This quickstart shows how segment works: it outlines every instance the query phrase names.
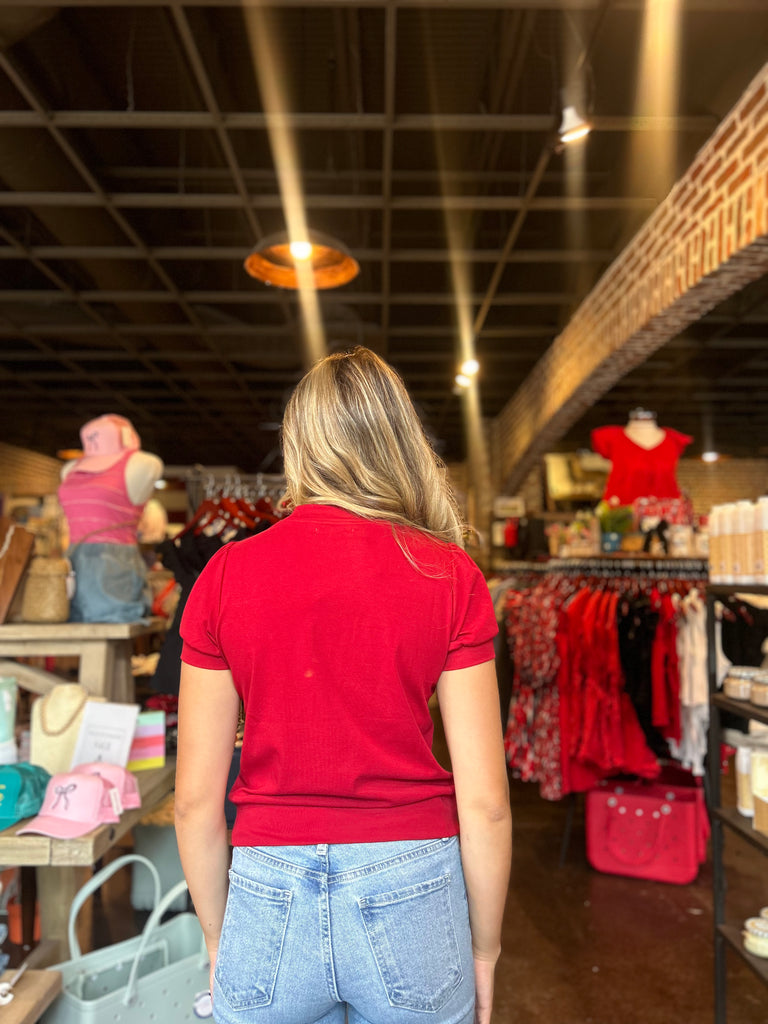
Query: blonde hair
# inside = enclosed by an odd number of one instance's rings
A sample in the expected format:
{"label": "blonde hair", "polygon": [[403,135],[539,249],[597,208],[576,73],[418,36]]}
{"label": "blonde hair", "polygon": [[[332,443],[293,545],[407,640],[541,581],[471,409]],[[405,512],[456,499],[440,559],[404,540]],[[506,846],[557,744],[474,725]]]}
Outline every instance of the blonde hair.
{"label": "blonde hair", "polygon": [[282,441],[286,481],[287,507],[308,503],[334,505],[367,518],[418,529],[445,541],[463,544],[463,527],[444,464],[432,449],[403,382],[395,370],[372,351],[360,345],[349,352],[333,354],[317,362],[296,387],[288,403],[282,425]]}

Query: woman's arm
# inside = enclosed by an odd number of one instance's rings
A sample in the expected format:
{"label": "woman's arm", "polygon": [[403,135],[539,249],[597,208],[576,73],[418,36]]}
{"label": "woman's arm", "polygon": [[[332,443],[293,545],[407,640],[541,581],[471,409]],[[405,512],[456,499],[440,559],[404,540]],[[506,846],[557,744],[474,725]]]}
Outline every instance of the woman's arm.
{"label": "woman's arm", "polygon": [[461,836],[461,856],[467,890],[475,966],[476,996],[475,1024],[489,1024],[492,1005],[494,968],[501,949],[501,925],[508,888],[511,859],[512,826],[506,765],[500,721],[498,688],[494,663],[490,661],[470,668],[443,672],[438,683],[437,694],[454,777]]}
{"label": "woman's arm", "polygon": [[227,896],[230,855],[224,806],[227,780],[234,749],[240,702],[230,672],[201,669],[182,663],[179,706],[178,746],[175,803],[176,832],[182,865],[196,912],[200,920],[211,961],[211,977],[213,972]]}

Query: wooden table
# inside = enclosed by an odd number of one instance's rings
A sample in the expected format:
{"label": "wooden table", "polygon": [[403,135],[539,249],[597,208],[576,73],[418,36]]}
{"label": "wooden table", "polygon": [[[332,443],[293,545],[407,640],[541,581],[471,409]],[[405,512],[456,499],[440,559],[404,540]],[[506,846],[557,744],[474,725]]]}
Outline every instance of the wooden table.
{"label": "wooden table", "polygon": [[154,618],[146,622],[122,623],[67,623],[55,624],[9,623],[0,625],[0,657],[73,656],[79,659],[78,682],[92,694],[113,701],[131,703],[134,698],[134,684],[131,668],[134,639],[162,631],[166,626],[166,619]]}
{"label": "wooden table", "polygon": [[[14,999],[1,1008],[3,1024],[34,1024],[62,990],[62,975],[60,971],[44,970],[26,970],[13,987]],[[15,970],[9,970],[0,975],[0,981],[9,982],[15,974]]]}
{"label": "wooden table", "polygon": [[169,759],[164,767],[136,772],[142,804],[141,808],[123,811],[119,823],[103,825],[79,838],[65,840],[30,834],[17,836],[16,832],[29,820],[21,821],[0,833],[0,864],[6,866],[35,866],[42,938],[52,940],[58,947],[47,963],[54,963],[68,957],[67,930],[70,907],[76,893],[88,876],[88,870],[149,811],[167,797],[174,787],[175,773],[175,759]]}

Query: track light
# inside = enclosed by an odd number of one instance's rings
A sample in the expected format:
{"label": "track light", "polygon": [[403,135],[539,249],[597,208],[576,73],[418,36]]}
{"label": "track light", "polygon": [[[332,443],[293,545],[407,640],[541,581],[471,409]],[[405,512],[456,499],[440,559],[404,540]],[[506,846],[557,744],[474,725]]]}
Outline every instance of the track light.
{"label": "track light", "polygon": [[563,108],[562,119],[558,134],[560,141],[565,144],[571,143],[583,138],[591,132],[591,124],[583,117],[579,114],[574,106],[568,105]]}
{"label": "track light", "polygon": [[471,378],[465,374],[460,373],[455,376],[455,384],[460,388],[464,389],[469,388],[472,382]]}
{"label": "track light", "polygon": [[476,375],[479,371],[480,365],[477,359],[473,358],[470,358],[463,361],[459,369],[460,374],[470,378]]}

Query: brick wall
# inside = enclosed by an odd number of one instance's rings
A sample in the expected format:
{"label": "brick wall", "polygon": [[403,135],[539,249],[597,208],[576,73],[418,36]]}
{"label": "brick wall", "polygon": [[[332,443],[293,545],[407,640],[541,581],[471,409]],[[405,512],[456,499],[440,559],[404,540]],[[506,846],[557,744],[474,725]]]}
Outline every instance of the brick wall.
{"label": "brick wall", "polygon": [[753,500],[768,492],[768,459],[723,459],[715,463],[705,463],[695,459],[682,459],[678,465],[677,476],[679,486],[691,496],[696,513],[706,514],[713,505],[743,499]]}
{"label": "brick wall", "polygon": [[767,64],[695,159],[691,167],[607,271],[498,417],[493,437],[497,445],[495,488],[508,493],[516,491],[534,464],[591,405],[637,364],[713,307],[768,271],[768,68]]}
{"label": "brick wall", "polygon": [[0,442],[0,496],[43,496],[56,493],[59,485],[62,462],[54,458]]}

